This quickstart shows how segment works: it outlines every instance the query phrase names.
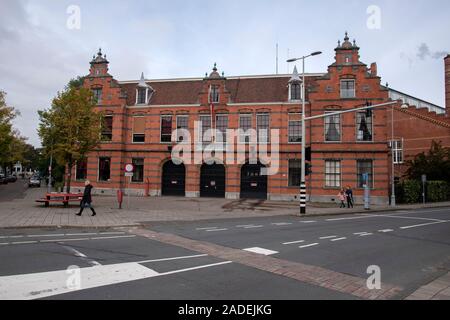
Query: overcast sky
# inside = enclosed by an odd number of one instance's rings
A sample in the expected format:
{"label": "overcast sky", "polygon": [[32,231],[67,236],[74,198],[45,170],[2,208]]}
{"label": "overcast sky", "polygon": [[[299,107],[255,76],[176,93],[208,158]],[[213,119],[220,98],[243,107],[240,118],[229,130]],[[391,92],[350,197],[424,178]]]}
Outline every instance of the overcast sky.
{"label": "overcast sky", "polygon": [[[276,43],[279,44],[279,73],[287,73],[286,57],[302,56],[319,49],[325,54],[309,59],[306,72],[324,72],[333,61],[335,46],[346,30],[361,48],[361,60],[366,63],[377,62],[379,75],[392,87],[444,107],[444,54],[450,51],[450,18],[450,2],[446,0],[411,1],[401,0],[339,0],[304,1],[294,0],[238,0],[216,1],[205,0],[175,1],[166,0],[130,1],[0,0],[0,89],[7,92],[7,102],[21,111],[22,115],[16,122],[16,126],[32,145],[40,146],[36,130],[38,123],[37,110],[49,107],[53,97],[71,78],[88,73],[89,62],[100,46],[110,62],[110,73],[118,80],[137,80],[143,71],[147,78],[202,77],[217,62],[219,70],[228,75],[270,74],[276,71]],[[80,11],[79,25],[74,4]]]}

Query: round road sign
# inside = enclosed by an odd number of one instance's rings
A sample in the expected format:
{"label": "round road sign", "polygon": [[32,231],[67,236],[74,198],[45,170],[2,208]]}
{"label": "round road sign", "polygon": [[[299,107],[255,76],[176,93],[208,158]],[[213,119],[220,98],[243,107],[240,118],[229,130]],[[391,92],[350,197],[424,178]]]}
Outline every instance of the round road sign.
{"label": "round road sign", "polygon": [[134,167],[133,164],[127,164],[125,167],[125,171],[129,173],[134,171]]}

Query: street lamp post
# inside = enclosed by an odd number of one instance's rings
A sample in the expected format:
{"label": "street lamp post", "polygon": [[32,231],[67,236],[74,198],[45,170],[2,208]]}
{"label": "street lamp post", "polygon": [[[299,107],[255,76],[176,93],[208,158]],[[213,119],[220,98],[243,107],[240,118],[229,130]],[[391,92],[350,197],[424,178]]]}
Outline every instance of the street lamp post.
{"label": "street lamp post", "polygon": [[302,59],[302,118],[301,122],[302,126],[302,136],[301,159],[301,175],[300,198],[300,214],[302,215],[306,214],[306,159],[305,155],[306,145],[306,135],[305,120],[306,116],[305,109],[306,102],[305,91],[306,85],[305,78],[306,80],[305,71],[305,59],[312,56],[320,55],[322,52],[318,51],[310,54],[311,55],[304,56],[300,58],[296,58],[287,60],[288,63],[297,61]]}
{"label": "street lamp post", "polygon": [[395,173],[394,151],[395,153],[394,146],[394,106],[392,106],[391,125],[391,134],[392,136],[391,149],[392,166],[391,171],[391,191],[391,206],[396,206],[395,184],[395,176],[394,171]]}

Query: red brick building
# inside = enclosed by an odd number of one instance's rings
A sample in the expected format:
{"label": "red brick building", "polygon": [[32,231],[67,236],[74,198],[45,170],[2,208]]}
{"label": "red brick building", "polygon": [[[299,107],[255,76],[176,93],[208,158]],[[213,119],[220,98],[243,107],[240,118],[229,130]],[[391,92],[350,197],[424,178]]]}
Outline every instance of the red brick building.
{"label": "red brick building", "polygon": [[[154,196],[175,195],[191,197],[261,198],[275,200],[297,200],[299,195],[301,147],[301,78],[295,69],[293,75],[273,75],[226,77],[215,68],[203,78],[185,79],[145,80],[143,74],[140,81],[117,81],[108,72],[108,62],[100,51],[91,62],[90,74],[85,78],[84,86],[93,90],[98,102],[98,108],[105,116],[101,147],[74,168],[75,186],[82,187],[81,181],[86,178],[94,182],[97,192],[110,194],[121,188],[133,194]],[[349,185],[353,187],[357,201],[361,200],[363,193],[362,174],[369,174],[373,203],[388,203],[390,172],[391,107],[366,112],[350,113],[310,122],[306,128],[306,142],[312,149],[312,172],[307,178],[308,198],[314,201],[333,201],[341,187]],[[382,85],[375,62],[369,67],[360,61],[359,47],[346,36],[344,42],[337,45],[335,60],[323,74],[306,74],[307,116],[320,114],[386,102],[393,95],[407,96]],[[172,151],[177,144],[182,129],[201,135],[211,127],[224,132],[228,129],[257,129],[259,146],[266,146],[270,155],[279,154],[278,170],[272,175],[261,174],[261,168],[274,166],[260,159],[256,164],[248,161],[253,148],[245,143],[252,139],[247,133],[240,134],[232,145],[244,145],[245,153],[240,152],[237,147],[225,154],[241,158],[241,162],[222,160],[217,154],[229,146],[209,153],[204,162],[176,164],[172,161]],[[431,138],[441,138],[449,144],[449,121],[443,108],[423,102],[426,109],[394,109],[395,139],[404,143],[396,152],[406,158],[431,145]],[[203,137],[199,148],[192,140],[190,156],[201,155],[210,139]],[[134,164],[134,175],[131,182],[123,175],[126,163]],[[280,130],[275,137],[267,137],[271,129]],[[273,144],[279,138],[279,153]],[[447,76],[449,62],[447,58]]]}

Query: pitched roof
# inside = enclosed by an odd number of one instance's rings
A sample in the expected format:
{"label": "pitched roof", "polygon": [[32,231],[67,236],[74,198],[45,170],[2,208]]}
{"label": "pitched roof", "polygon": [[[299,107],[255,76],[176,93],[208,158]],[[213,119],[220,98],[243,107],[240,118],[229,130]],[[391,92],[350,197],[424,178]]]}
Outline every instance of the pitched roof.
{"label": "pitched roof", "polygon": [[[231,103],[255,103],[286,102],[288,99],[288,86],[291,75],[269,75],[267,76],[254,76],[232,77],[225,79],[225,89],[231,93]],[[199,95],[206,80],[198,78],[198,79],[149,80],[145,82],[155,90],[149,105],[168,105],[195,104],[199,104]],[[134,105],[136,100],[136,91],[139,81],[125,81],[119,83],[127,94],[127,105]],[[307,77],[307,84],[322,76],[324,74],[309,74]]]}

